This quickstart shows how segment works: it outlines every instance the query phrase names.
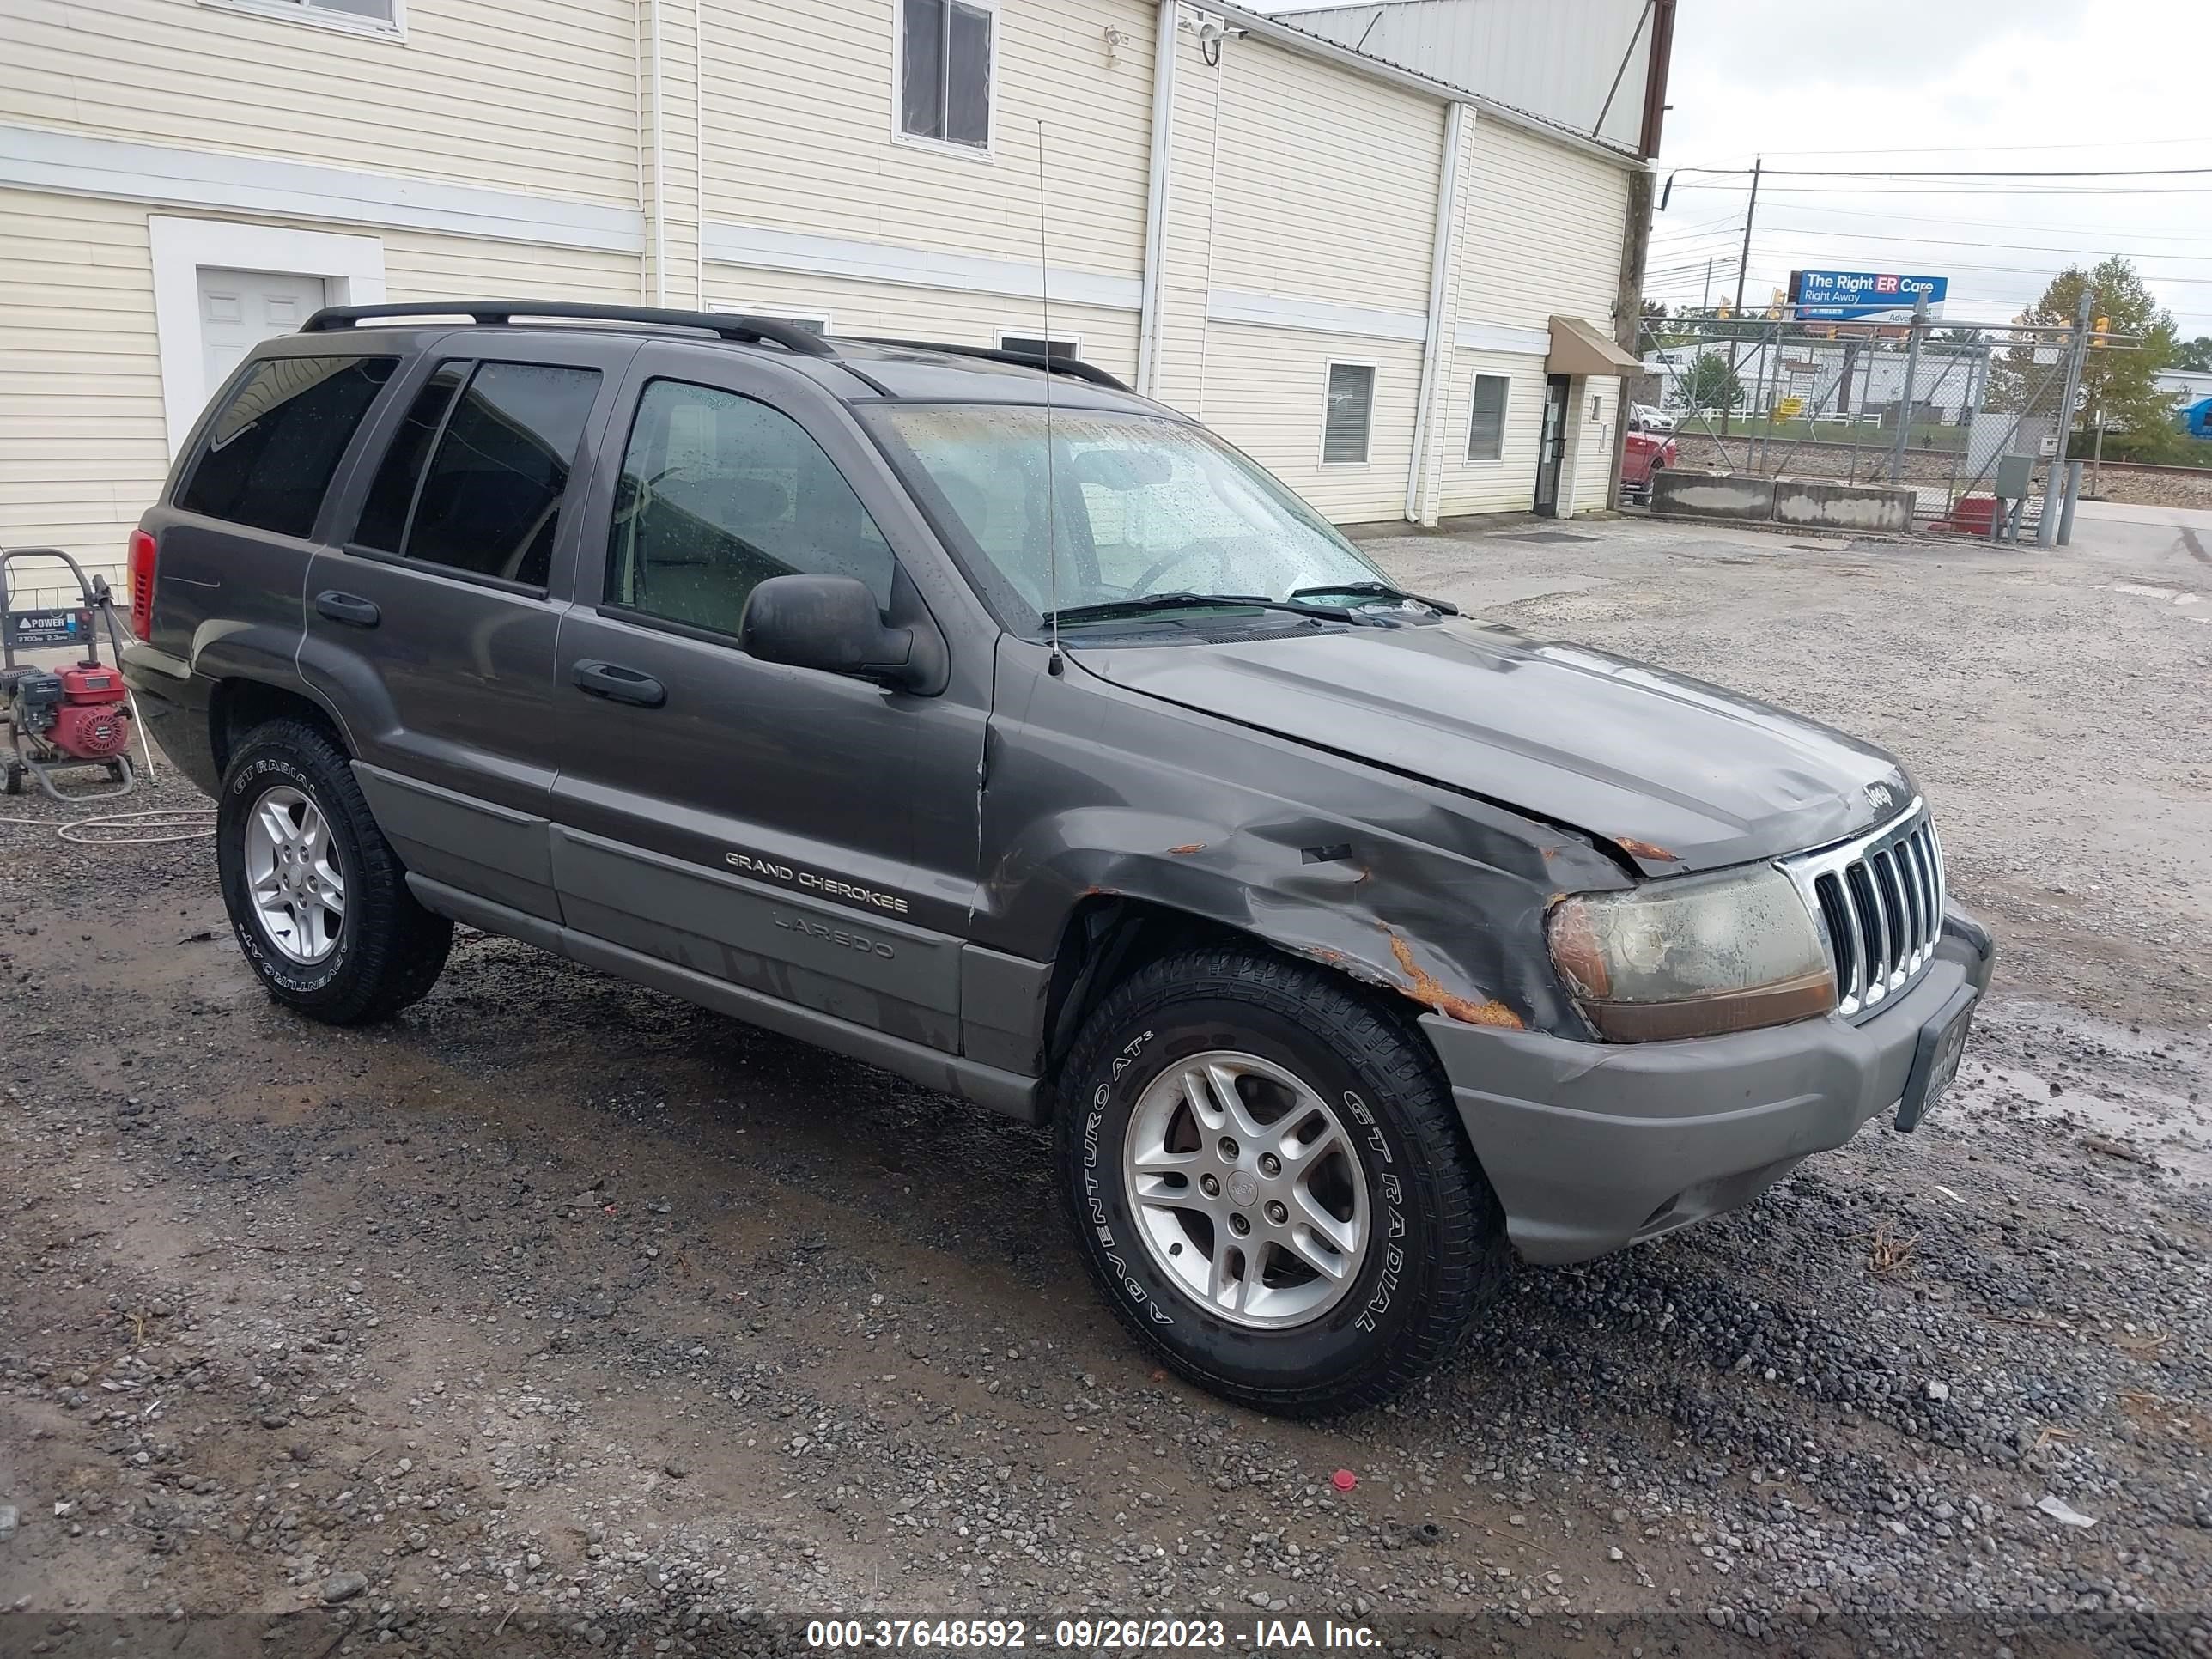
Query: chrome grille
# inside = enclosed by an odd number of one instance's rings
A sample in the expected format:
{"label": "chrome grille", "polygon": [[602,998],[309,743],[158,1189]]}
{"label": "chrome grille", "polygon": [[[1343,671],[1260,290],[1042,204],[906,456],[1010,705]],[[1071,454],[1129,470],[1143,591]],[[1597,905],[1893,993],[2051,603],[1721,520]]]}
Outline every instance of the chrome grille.
{"label": "chrome grille", "polygon": [[1916,799],[1903,815],[1871,834],[1836,847],[1781,860],[1778,865],[1790,876],[1818,921],[1837,981],[1839,1013],[1851,1018],[1870,1012],[1917,979],[1932,961],[1944,907],[1941,844],[1922,801]]}

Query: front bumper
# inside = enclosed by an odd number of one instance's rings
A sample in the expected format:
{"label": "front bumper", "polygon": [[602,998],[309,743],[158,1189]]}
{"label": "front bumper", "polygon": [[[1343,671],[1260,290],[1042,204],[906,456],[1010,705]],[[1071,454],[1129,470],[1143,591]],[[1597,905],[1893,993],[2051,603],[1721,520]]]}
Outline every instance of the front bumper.
{"label": "front bumper", "polygon": [[1473,1148],[1504,1206],[1511,1239],[1524,1259],[1548,1264],[1582,1261],[1746,1204],[1812,1153],[1844,1145],[1870,1119],[1898,1106],[1923,1028],[1964,983],[1987,989],[1994,951],[1989,933],[1964,912],[1947,907],[1935,963],[1917,983],[1861,1024],[1833,1017],[1714,1038],[1643,1044],[1602,1044],[1469,1025],[1432,1014],[1422,1019],[1443,1066]]}

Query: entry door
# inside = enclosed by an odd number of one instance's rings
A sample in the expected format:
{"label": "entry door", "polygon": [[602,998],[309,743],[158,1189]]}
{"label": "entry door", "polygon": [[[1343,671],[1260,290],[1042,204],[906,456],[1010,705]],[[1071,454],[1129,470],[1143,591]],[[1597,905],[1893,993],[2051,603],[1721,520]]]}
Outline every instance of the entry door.
{"label": "entry door", "polygon": [[210,394],[221,386],[252,347],[264,338],[295,331],[305,319],[326,303],[325,283],[320,276],[203,268],[198,273],[200,325],[205,390]]}
{"label": "entry door", "polygon": [[1534,511],[1543,515],[1556,517],[1565,444],[1569,410],[1570,379],[1566,375],[1547,375],[1540,441]]}
{"label": "entry door", "polygon": [[959,934],[974,889],[979,783],[989,680],[957,672],[946,692],[927,696],[889,690],[861,679],[755,659],[736,643],[746,599],[758,581],[782,574],[848,574],[863,580],[894,620],[921,606],[882,526],[903,521],[884,465],[823,395],[788,371],[650,345],[641,354],[623,415],[620,471],[579,560],[576,599],[560,625],[554,698],[565,757],[553,790],[555,878],[566,927],[611,945],[951,1053],[959,1049]]}

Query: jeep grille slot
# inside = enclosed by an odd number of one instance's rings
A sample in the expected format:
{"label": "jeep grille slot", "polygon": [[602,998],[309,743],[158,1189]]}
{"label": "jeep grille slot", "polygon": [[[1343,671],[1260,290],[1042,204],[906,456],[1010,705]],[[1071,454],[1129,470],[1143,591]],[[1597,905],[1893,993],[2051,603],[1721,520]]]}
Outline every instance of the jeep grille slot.
{"label": "jeep grille slot", "polygon": [[1838,989],[1838,1012],[1849,1018],[1862,1018],[1914,982],[1932,962],[1942,925],[1943,883],[1940,843],[1922,802],[1916,800],[1900,817],[1853,842],[1780,860],[1818,921]]}

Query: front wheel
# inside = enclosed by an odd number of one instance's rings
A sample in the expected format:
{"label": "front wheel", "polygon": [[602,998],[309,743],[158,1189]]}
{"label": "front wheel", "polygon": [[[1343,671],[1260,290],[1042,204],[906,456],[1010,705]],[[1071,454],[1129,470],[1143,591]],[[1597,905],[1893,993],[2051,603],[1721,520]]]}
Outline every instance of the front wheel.
{"label": "front wheel", "polygon": [[1465,1142],[1437,1063],[1415,1031],[1340,976],[1252,951],[1223,947],[1179,954],[1147,966],[1115,991],[1087,1021],[1069,1061],[1056,1133],[1062,1188],[1090,1273],[1128,1330],[1183,1376],[1228,1399],[1280,1413],[1314,1415],[1381,1405],[1455,1350],[1474,1312],[1498,1292],[1509,1258],[1501,1210]]}

